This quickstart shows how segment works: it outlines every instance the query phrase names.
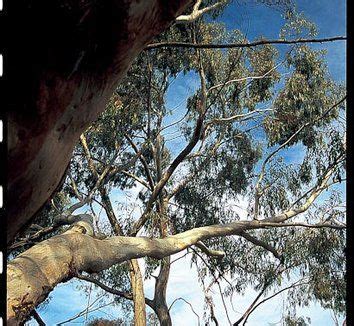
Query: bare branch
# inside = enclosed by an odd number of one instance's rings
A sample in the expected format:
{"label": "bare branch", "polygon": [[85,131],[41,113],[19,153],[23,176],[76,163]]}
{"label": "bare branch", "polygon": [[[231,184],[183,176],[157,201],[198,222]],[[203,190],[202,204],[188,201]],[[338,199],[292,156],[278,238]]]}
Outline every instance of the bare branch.
{"label": "bare branch", "polygon": [[[86,307],[85,309],[74,316],[64,321],[57,324],[59,326],[63,325],[72,321],[82,316],[87,312],[87,313],[91,313],[98,310],[102,308],[110,305],[114,303],[114,301],[112,301],[110,302],[102,305],[96,308],[92,309],[89,311],[87,311]],[[97,302],[97,301],[102,298],[100,297],[96,299],[89,307],[93,306],[93,304]]]}
{"label": "bare branch", "polygon": [[32,312],[31,311],[31,316],[35,319],[39,326],[46,326],[45,322],[42,319],[38,313],[34,308]]}
{"label": "bare branch", "polygon": [[[150,186],[150,189],[154,189],[154,181],[150,172],[150,170],[147,162],[144,156],[143,155],[139,155],[139,160],[140,160],[142,164],[148,181]],[[139,153],[139,151],[136,145],[133,141],[128,134],[125,133],[124,135],[127,140],[130,144],[135,152],[138,153]]]}
{"label": "bare branch", "polygon": [[190,23],[196,20],[202,16],[204,14],[218,8],[227,2],[225,0],[219,1],[214,4],[204,8],[200,9],[200,6],[202,2],[202,0],[197,0],[194,6],[193,7],[192,13],[191,13],[187,15],[181,15],[177,17],[175,22],[178,24],[184,23],[182,24]]}
{"label": "bare branch", "polygon": [[233,122],[237,120],[251,117],[257,113],[262,113],[266,112],[273,111],[273,109],[264,109],[262,110],[254,110],[250,112],[243,114],[239,114],[228,117],[220,118],[216,118],[206,123],[206,125],[213,124],[220,124],[226,122]]}
{"label": "bare branch", "polygon": [[142,179],[137,176],[134,174],[124,170],[122,171],[120,171],[124,174],[129,177],[133,179],[145,187],[150,190],[153,190],[150,187],[150,185]]}
{"label": "bare branch", "polygon": [[227,86],[227,85],[232,83],[250,80],[264,79],[265,78],[273,71],[285,62],[285,60],[283,60],[273,67],[268,71],[262,75],[256,76],[249,76],[236,79],[233,79],[229,80],[226,82],[219,84],[213,86],[208,89],[208,93],[215,89],[223,86]]}
{"label": "bare branch", "polygon": [[249,43],[237,43],[215,44],[197,44],[186,42],[167,42],[153,43],[146,46],[145,50],[157,49],[166,47],[187,48],[209,49],[232,48],[247,48],[264,45],[271,44],[292,44],[315,43],[321,43],[337,41],[342,41],[347,40],[347,36],[335,36],[337,37],[310,39],[306,39],[284,40],[280,39],[270,40],[262,40]]}
{"label": "bare branch", "polygon": [[275,258],[281,259],[282,256],[281,255],[277,250],[265,242],[260,240],[246,232],[242,232],[240,235],[247,240],[258,246],[262,247],[273,254]]}
{"label": "bare branch", "polygon": [[276,292],[272,295],[262,300],[257,304],[256,304],[259,299],[264,292],[264,291],[261,292],[253,302],[242,317],[236,322],[232,325],[236,326],[238,325],[244,320],[243,326],[244,325],[245,325],[249,317],[254,310],[259,306],[265,302],[273,298],[281,293],[297,286],[299,286],[307,284],[307,282],[302,283],[298,283],[300,282],[300,280],[296,282],[287,287],[284,288]]}
{"label": "bare branch", "polygon": [[[110,293],[124,298],[129,300],[133,300],[133,295],[130,293],[117,290],[112,288],[108,286],[96,279],[90,276],[83,275],[78,273],[76,276],[76,278],[89,282],[90,282],[98,286],[104,290]],[[146,304],[153,308],[153,301],[147,298],[145,298],[145,299]]]}
{"label": "bare branch", "polygon": [[171,304],[169,308],[170,311],[175,302],[179,301],[179,300],[183,301],[189,305],[192,311],[196,316],[198,319],[198,326],[200,325],[200,318],[199,316],[195,311],[191,303],[184,299],[185,298],[179,297],[180,298],[176,298]]}

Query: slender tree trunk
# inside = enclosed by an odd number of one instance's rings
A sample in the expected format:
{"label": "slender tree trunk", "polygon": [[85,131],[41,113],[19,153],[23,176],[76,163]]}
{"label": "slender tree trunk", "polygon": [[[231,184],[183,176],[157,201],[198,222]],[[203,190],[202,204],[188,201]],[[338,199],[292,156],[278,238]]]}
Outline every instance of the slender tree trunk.
{"label": "slender tree trunk", "polygon": [[162,260],[160,272],[158,278],[155,289],[155,295],[154,300],[155,308],[154,310],[158,317],[161,326],[171,326],[172,322],[166,300],[166,292],[170,269],[170,257],[167,257]]}
{"label": "slender tree trunk", "polygon": [[[169,277],[170,269],[170,256],[165,258],[161,262],[161,266],[159,274],[156,283],[155,288],[154,301],[155,307],[155,311],[162,326],[171,326],[172,322],[167,304],[166,299],[167,286]],[[164,238],[168,236],[168,232],[167,209],[167,203],[161,196],[159,202],[158,210],[160,214],[160,229],[161,237]],[[158,160],[159,164],[162,160]],[[157,152],[160,154],[160,151]]]}
{"label": "slender tree trunk", "polygon": [[[130,269],[129,273],[130,279],[133,298],[134,310],[134,326],[146,326],[146,319],[145,298],[143,286],[143,280],[140,268],[137,259],[133,259],[129,261]],[[122,235],[122,230],[119,224],[112,207],[111,202],[106,191],[105,187],[101,187],[100,190],[102,201],[105,206],[105,210],[111,225],[116,235]]]}
{"label": "slender tree trunk", "polygon": [[144,291],[143,284],[143,280],[141,272],[138,261],[135,259],[130,260],[130,275],[132,291],[133,296],[134,308],[134,326],[146,326],[146,307]]}
{"label": "slender tree trunk", "polygon": [[[129,261],[130,269],[129,273],[132,291],[134,307],[134,326],[146,326],[146,318],[145,299],[143,285],[143,281],[139,265],[137,259],[133,259]],[[106,214],[110,223],[114,233],[118,236],[123,236],[123,231],[114,212],[112,204],[106,189],[105,185],[102,185],[99,190]],[[81,134],[80,140],[85,152],[86,158],[88,162],[89,167],[91,171],[96,178],[99,178],[95,165],[91,157],[91,154],[85,136]]]}

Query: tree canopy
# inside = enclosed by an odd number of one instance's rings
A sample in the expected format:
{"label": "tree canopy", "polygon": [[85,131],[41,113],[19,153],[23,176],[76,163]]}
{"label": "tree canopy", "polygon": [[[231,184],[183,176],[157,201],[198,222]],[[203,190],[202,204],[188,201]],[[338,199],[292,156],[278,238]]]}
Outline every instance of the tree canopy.
{"label": "tree canopy", "polygon": [[[325,59],[325,49],[317,50],[305,42],[294,42],[281,51],[261,35],[255,40],[248,40],[245,32],[239,29],[230,30],[217,20],[229,1],[198,1],[167,30],[158,36],[152,44],[166,44],[162,47],[148,46],[135,60],[99,118],[81,135],[70,162],[63,185],[36,219],[30,228],[10,245],[10,292],[17,318],[26,319],[30,311],[43,301],[55,284],[74,277],[86,282],[83,288],[94,286],[113,295],[113,302],[127,313],[115,320],[113,324],[158,325],[172,325],[170,308],[167,304],[169,275],[174,254],[183,251],[198,272],[198,280],[205,296],[204,321],[207,325],[219,324],[215,310],[222,310],[231,325],[243,325],[256,308],[277,294],[286,293],[287,306],[283,321],[287,325],[308,325],[306,319],[296,314],[296,308],[314,302],[342,317],[345,312],[345,202],[343,183],[345,179],[345,118],[346,98],[345,87],[331,78]],[[279,40],[316,39],[316,26],[285,1],[275,6],[284,14],[284,24],[279,33]],[[225,307],[217,307],[213,300],[213,289],[220,292],[223,299],[232,302],[235,295],[244,293],[249,286],[259,293],[237,320]],[[43,289],[29,295],[34,304],[18,304],[22,291],[14,279]],[[200,48],[173,47],[179,42],[197,45],[240,44],[245,46]],[[149,299],[144,293],[143,282],[149,278],[155,278],[154,296]],[[179,98],[178,87],[184,80],[192,80],[187,98]],[[26,274],[38,270],[43,271],[49,281],[33,280]],[[28,265],[24,257],[33,257],[36,265]],[[104,325],[103,321],[95,320],[90,325]],[[49,266],[55,262],[58,266],[49,271]]]}

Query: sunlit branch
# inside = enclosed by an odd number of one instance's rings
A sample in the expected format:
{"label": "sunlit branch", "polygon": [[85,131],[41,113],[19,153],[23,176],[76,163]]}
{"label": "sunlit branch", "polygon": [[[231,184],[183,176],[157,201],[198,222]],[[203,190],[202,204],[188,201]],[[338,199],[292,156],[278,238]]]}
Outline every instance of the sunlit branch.
{"label": "sunlit branch", "polygon": [[250,80],[254,80],[266,78],[269,74],[280,66],[286,61],[284,59],[283,61],[279,63],[262,75],[258,76],[248,76],[236,79],[233,79],[229,80],[225,83],[218,84],[213,86],[209,88],[207,92],[209,93],[210,92],[213,90],[222,86],[227,86],[227,85],[232,83]]}
{"label": "sunlit branch", "polygon": [[197,247],[203,252],[207,255],[209,256],[221,258],[225,256],[225,252],[223,251],[218,250],[214,250],[209,248],[201,241],[200,241],[195,244],[196,248]]}
{"label": "sunlit branch", "polygon": [[207,122],[208,126],[210,124],[218,124],[226,122],[233,122],[244,118],[248,118],[253,116],[257,113],[262,113],[266,112],[273,111],[273,109],[265,109],[261,110],[254,110],[250,112],[243,114],[239,114],[228,117],[222,118],[217,118],[210,120],[212,121]]}
{"label": "sunlit branch", "polygon": [[277,222],[277,223],[286,221],[300,214],[301,213],[305,212],[324,190],[328,188],[328,184],[327,183],[334,172],[334,168],[329,168],[331,169],[328,169],[319,185],[312,191],[310,195],[307,199],[305,203],[299,207],[290,209],[275,216],[264,220],[264,221],[273,222]]}
{"label": "sunlit branch", "polygon": [[[260,187],[260,185],[264,177],[267,163],[271,160],[273,156],[277,154],[277,153],[288,145],[301,131],[307,127],[312,125],[324,118],[329,112],[338,106],[346,100],[346,96],[345,96],[329,108],[319,117],[308,122],[303,125],[275,150],[267,156],[262,165],[260,174],[257,182],[255,188],[255,197],[254,214],[254,218],[258,220],[259,208],[259,200],[262,194]],[[313,200],[317,197],[320,193],[318,193]],[[329,180],[327,178],[326,182]]]}
{"label": "sunlit branch", "polygon": [[[170,256],[194,245],[199,242],[213,238],[233,235],[240,236],[242,232],[249,230],[284,227],[296,227],[344,229],[344,226],[322,223],[313,225],[304,223],[281,223],[281,219],[275,217],[273,221],[265,221],[247,220],[201,227],[163,238],[132,237],[122,236],[115,236],[102,240],[94,238],[92,224],[82,221],[75,224],[68,231],[37,244],[18,256],[8,264],[8,318],[24,318],[16,316],[16,304],[26,304],[30,310],[37,306],[57,284],[74,276],[72,271],[84,271],[90,273],[102,271],[116,264],[133,259],[148,257],[159,259]],[[63,253],[59,256],[52,253]],[[54,270],[53,265],[57,266]]]}
{"label": "sunlit branch", "polygon": [[201,9],[200,8],[201,3],[202,5],[202,0],[197,0],[193,7],[192,11],[190,14],[186,15],[181,15],[176,18],[175,22],[178,24],[184,23],[182,24],[190,23],[196,20],[202,16],[204,14],[220,7],[221,6],[227,2],[224,0],[219,1],[214,4]]}

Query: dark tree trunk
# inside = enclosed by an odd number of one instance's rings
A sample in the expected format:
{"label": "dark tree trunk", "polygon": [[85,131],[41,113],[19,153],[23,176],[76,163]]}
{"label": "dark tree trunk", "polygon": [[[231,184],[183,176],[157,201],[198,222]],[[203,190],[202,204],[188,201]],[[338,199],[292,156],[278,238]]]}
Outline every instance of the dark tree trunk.
{"label": "dark tree trunk", "polygon": [[97,117],[103,110],[108,99],[135,57],[152,38],[165,29],[191,0],[162,1],[156,0],[104,0],[99,1],[57,0],[23,0],[9,5],[8,12],[13,15],[9,27],[12,43],[6,55],[7,63],[6,77],[14,94],[9,95],[8,108],[8,192],[7,210],[8,242],[11,242],[20,229],[27,225],[33,216],[50,198],[57,187],[69,162],[74,147],[80,135]]}
{"label": "dark tree trunk", "polygon": [[158,317],[159,321],[162,326],[171,326],[172,323],[168,307],[166,300],[166,292],[170,269],[170,257],[166,257],[161,263],[161,269],[157,281],[155,288],[154,305],[155,309],[154,310]]}

